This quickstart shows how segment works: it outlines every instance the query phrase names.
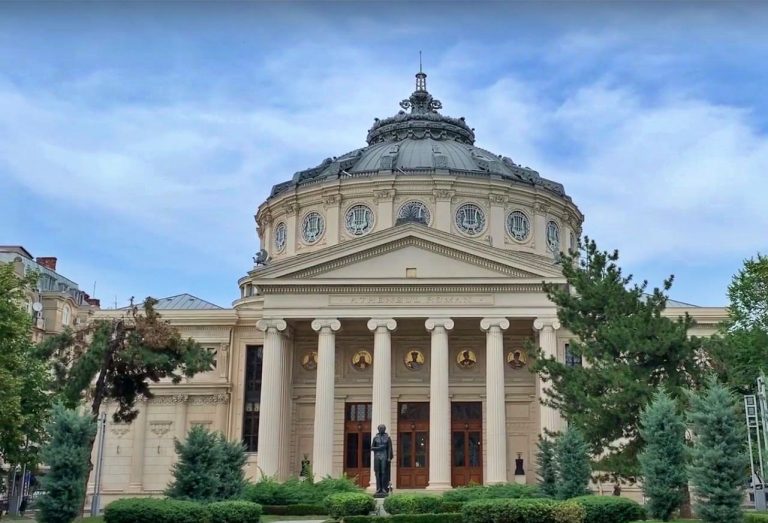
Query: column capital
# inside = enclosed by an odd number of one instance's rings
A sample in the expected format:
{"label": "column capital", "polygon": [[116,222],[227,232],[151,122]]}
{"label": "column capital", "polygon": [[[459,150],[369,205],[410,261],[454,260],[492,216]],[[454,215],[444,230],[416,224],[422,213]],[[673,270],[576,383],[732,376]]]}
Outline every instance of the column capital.
{"label": "column capital", "polygon": [[452,330],[454,326],[454,321],[449,318],[428,318],[425,322],[425,326],[428,331],[433,331],[435,328],[440,327],[444,328],[446,330]]}
{"label": "column capital", "polygon": [[393,331],[397,328],[397,323],[395,319],[389,318],[372,318],[367,322],[367,326],[369,330],[374,331],[381,327],[385,328],[389,331]]}
{"label": "column capital", "polygon": [[480,327],[482,331],[487,332],[493,327],[497,327],[502,330],[505,330],[509,328],[510,324],[509,320],[505,318],[492,318],[483,318],[480,323]]}
{"label": "column capital", "polygon": [[339,330],[341,328],[341,324],[339,320],[334,318],[324,318],[320,319],[316,319],[312,321],[311,326],[312,329],[318,332],[325,328],[327,328],[334,332]]}
{"label": "column capital", "polygon": [[535,330],[542,330],[547,327],[551,327],[554,330],[558,330],[561,326],[559,319],[550,317],[551,318],[538,318],[533,322],[533,326]]}
{"label": "column capital", "polygon": [[287,329],[287,324],[285,320],[281,319],[261,319],[256,322],[256,327],[260,330],[265,332],[271,329],[278,331],[283,331]]}

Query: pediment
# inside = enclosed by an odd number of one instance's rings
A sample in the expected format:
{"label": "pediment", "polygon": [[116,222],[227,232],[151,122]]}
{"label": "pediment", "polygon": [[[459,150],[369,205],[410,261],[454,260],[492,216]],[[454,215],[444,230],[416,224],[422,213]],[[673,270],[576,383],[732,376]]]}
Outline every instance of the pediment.
{"label": "pediment", "polygon": [[414,278],[421,280],[454,280],[458,281],[507,279],[541,281],[563,278],[560,272],[550,259],[532,255],[505,251],[480,244],[469,243],[449,234],[420,226],[406,225],[342,244],[298,258],[290,259],[254,272],[253,276],[263,281],[276,279],[307,280],[313,279],[332,280],[400,280]]}

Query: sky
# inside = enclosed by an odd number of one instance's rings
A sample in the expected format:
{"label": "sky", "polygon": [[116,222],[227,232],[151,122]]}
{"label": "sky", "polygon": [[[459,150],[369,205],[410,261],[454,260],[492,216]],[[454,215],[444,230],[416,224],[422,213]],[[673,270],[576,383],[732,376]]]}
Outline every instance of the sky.
{"label": "sky", "polygon": [[364,145],[365,133],[375,119],[393,115],[413,89],[421,49],[429,91],[444,104],[442,114],[465,117],[476,130],[477,144],[562,183],[585,216],[584,232],[606,250],[619,249],[623,271],[656,287],[674,273],[671,298],[704,306],[727,305],[727,284],[746,258],[768,251],[768,38],[768,3],[437,2],[175,3],[112,2],[0,2],[0,244],[23,245],[35,256],[58,256],[58,271],[101,300],[103,307],[124,306],[130,297],[167,296],[187,292],[225,307],[238,297],[237,279],[246,274],[259,247],[253,216],[273,184],[290,179],[293,173]]}

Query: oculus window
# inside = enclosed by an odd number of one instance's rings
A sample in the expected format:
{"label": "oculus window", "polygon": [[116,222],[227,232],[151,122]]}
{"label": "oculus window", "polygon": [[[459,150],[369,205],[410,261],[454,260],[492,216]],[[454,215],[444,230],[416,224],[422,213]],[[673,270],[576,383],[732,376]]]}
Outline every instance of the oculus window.
{"label": "oculus window", "polygon": [[507,216],[506,225],[508,234],[514,239],[518,241],[525,241],[530,236],[530,222],[528,216],[521,211],[513,211]]}
{"label": "oculus window", "polygon": [[484,230],[486,219],[483,210],[477,205],[469,203],[460,206],[456,211],[455,220],[457,228],[462,232],[470,236],[475,236],[480,234]]}
{"label": "oculus window", "polygon": [[277,252],[282,252],[286,246],[287,236],[287,228],[285,222],[280,222],[275,229],[275,236],[274,238],[275,248]]}
{"label": "oculus window", "polygon": [[309,244],[316,243],[321,237],[324,231],[324,219],[318,212],[312,211],[305,215],[302,221],[302,237],[305,242]]}
{"label": "oculus window", "polygon": [[547,225],[546,236],[547,245],[550,251],[557,254],[560,250],[560,232],[559,227],[555,221],[549,221]]}
{"label": "oculus window", "polygon": [[425,204],[420,201],[409,201],[402,205],[398,214],[398,219],[404,222],[415,222],[427,225],[431,222],[431,213]]}
{"label": "oculus window", "polygon": [[361,236],[367,233],[373,228],[374,220],[374,216],[373,212],[368,206],[360,204],[361,205],[355,205],[348,209],[345,216],[345,225],[348,232],[355,236]]}

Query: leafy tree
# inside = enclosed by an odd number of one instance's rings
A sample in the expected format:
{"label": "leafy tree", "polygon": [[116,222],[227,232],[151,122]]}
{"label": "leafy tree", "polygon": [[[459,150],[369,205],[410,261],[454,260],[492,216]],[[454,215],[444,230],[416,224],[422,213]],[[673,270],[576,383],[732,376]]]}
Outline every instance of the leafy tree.
{"label": "leafy tree", "polygon": [[741,393],[753,393],[757,377],[761,371],[768,372],[768,256],[758,254],[756,258],[746,260],[742,269],[733,277],[728,289],[729,302],[727,319],[720,328],[719,337],[711,342],[712,352],[717,362],[717,369],[722,379]]}
{"label": "leafy tree", "polygon": [[591,475],[590,460],[587,446],[579,430],[575,428],[568,428],[558,436],[555,442],[555,454],[557,466],[556,498],[563,500],[588,494],[588,486]]}
{"label": "leafy tree", "polygon": [[653,400],[642,412],[640,418],[640,434],[646,445],[638,457],[643,478],[643,489],[648,500],[646,505],[649,515],[656,519],[668,521],[673,513],[683,502],[685,497],[684,493],[687,483],[686,465],[685,426],[682,416],[678,412],[677,402],[662,389],[654,395]]}
{"label": "leafy tree", "polygon": [[688,473],[695,492],[697,514],[706,523],[737,523],[742,521],[741,505],[743,500],[748,460],[746,453],[746,436],[738,401],[732,393],[712,377],[708,382],[705,390],[698,394],[691,394],[691,405],[687,420],[693,433],[693,445]]}
{"label": "leafy tree", "polygon": [[[190,338],[183,340],[177,329],[161,318],[154,308],[157,300],[148,297],[144,302],[142,310],[132,304],[123,317],[96,321],[78,332],[68,331],[48,339],[41,346],[41,353],[52,360],[55,379],[55,389],[67,408],[75,408],[87,401],[91,417],[95,421],[105,401],[109,400],[116,408],[112,416],[116,422],[130,422],[137,416],[136,399],[151,398],[150,384],[169,377],[173,383],[179,383],[181,379],[212,368],[213,354]],[[93,468],[90,457],[95,435],[87,443],[89,471]]]}
{"label": "leafy tree", "polygon": [[32,319],[24,306],[29,290],[35,286],[38,275],[34,272],[21,277],[15,273],[13,264],[0,264],[0,462],[33,466],[37,464],[38,445],[45,439],[44,428],[51,406],[48,367],[44,359],[39,357],[31,340]]}
{"label": "leafy tree", "polygon": [[672,285],[672,277],[664,281],[662,287],[646,294],[647,282],[634,284],[631,276],[625,276],[617,263],[619,254],[599,250],[595,242],[586,238],[581,248],[582,256],[575,252],[562,254],[562,266],[567,285],[545,284],[546,295],[557,306],[560,323],[576,336],[570,343],[570,350],[589,364],[582,366],[570,366],[548,357],[530,342],[529,350],[536,359],[531,369],[551,383],[545,403],[559,410],[571,426],[581,430],[591,454],[603,456],[596,468],[632,479],[638,472],[637,455],[642,445],[639,430],[640,411],[650,400],[654,391],[662,384],[673,398],[681,398],[683,390],[699,385],[709,365],[699,339],[687,337],[694,320],[687,316],[673,320],[662,315],[668,299],[666,293]]}
{"label": "leafy tree", "polygon": [[243,469],[246,459],[244,448],[241,443],[228,442],[221,433],[210,432],[199,425],[190,430],[184,442],[176,441],[175,446],[178,459],[172,468],[173,480],[166,492],[167,496],[176,499],[205,502],[218,501],[241,497],[246,484]]}
{"label": "leafy tree", "polygon": [[538,448],[536,456],[538,472],[538,482],[541,492],[548,497],[556,497],[556,492],[557,470],[555,458],[555,445],[553,440],[548,438],[540,438],[538,444]]}
{"label": "leafy tree", "polygon": [[39,520],[44,523],[68,523],[74,520],[78,515],[85,497],[85,488],[89,471],[90,449],[88,444],[96,435],[96,425],[91,416],[83,416],[58,404],[53,409],[53,418],[48,427],[50,441],[42,453],[42,458],[50,469],[43,479],[43,487],[46,492],[39,501]]}

